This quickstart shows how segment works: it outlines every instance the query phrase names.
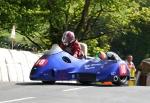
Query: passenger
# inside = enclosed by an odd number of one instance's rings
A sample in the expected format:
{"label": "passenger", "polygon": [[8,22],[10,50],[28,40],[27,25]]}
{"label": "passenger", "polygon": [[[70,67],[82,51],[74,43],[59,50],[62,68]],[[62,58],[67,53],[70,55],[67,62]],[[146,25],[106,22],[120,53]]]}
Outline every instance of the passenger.
{"label": "passenger", "polygon": [[81,49],[81,47],[78,41],[79,40],[76,40],[74,33],[71,31],[68,31],[64,32],[64,33],[62,37],[62,44],[61,42],[60,46],[62,49],[75,57],[80,59],[84,57],[84,55]]}
{"label": "passenger", "polygon": [[110,52],[103,53],[105,52],[100,52],[99,54],[99,58],[102,60],[121,60],[121,58],[114,52],[108,51]]}
{"label": "passenger", "polygon": [[107,57],[106,53],[101,51],[99,54],[99,58],[102,60],[106,60],[107,58]]}

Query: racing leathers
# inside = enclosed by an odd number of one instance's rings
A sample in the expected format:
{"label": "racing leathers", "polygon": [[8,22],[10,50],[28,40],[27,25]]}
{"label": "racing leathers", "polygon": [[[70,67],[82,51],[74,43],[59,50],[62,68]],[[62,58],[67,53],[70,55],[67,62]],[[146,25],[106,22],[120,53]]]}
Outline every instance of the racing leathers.
{"label": "racing leathers", "polygon": [[78,41],[76,40],[74,41],[68,45],[63,45],[65,44],[61,43],[60,46],[62,49],[75,57],[80,59],[84,57],[82,56],[84,56],[82,51],[81,48],[81,47]]}

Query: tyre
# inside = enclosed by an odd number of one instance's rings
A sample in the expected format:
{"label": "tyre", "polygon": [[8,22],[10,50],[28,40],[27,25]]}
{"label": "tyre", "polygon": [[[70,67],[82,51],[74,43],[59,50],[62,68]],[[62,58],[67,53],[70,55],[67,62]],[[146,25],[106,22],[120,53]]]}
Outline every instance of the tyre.
{"label": "tyre", "polygon": [[128,81],[128,77],[126,76],[124,77],[120,77],[121,86],[122,85],[126,85],[127,81]]}
{"label": "tyre", "polygon": [[88,85],[92,83],[92,81],[80,81],[78,82],[84,85]]}
{"label": "tyre", "polygon": [[122,77],[118,77],[118,80],[116,81],[111,82],[115,85],[119,86],[123,85],[127,85],[126,84],[128,80],[128,77],[126,76]]}
{"label": "tyre", "polygon": [[55,81],[42,81],[43,84],[55,84]]}

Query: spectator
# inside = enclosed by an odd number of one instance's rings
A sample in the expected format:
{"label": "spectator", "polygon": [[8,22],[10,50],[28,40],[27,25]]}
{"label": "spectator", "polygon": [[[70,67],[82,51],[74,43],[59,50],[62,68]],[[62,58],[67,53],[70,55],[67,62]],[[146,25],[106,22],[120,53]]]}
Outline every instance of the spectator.
{"label": "spectator", "polygon": [[136,70],[135,66],[133,62],[133,56],[132,55],[128,55],[126,59],[126,62],[129,68],[130,74],[131,77],[135,77],[135,74]]}

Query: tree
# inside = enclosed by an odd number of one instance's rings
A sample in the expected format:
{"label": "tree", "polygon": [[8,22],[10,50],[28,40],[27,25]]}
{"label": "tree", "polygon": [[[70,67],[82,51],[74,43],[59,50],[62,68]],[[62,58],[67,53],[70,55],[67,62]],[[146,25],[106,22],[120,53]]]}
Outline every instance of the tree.
{"label": "tree", "polygon": [[[112,45],[112,50],[117,51],[121,54],[124,54],[124,56],[128,54],[132,54],[135,58],[135,63],[138,64],[142,59],[147,58],[150,56],[150,49],[149,47],[150,43],[149,38],[150,40],[150,34],[149,36],[150,32],[150,8],[149,8],[141,7],[143,8],[139,8],[141,9],[135,13],[137,14],[132,15],[130,24],[129,25],[125,35],[119,35],[121,36],[113,40]],[[119,51],[118,49],[119,47]]]}
{"label": "tree", "polygon": [[[1,32],[5,31],[9,31],[13,24],[15,23],[17,27],[17,33],[23,36],[27,39],[33,44],[37,46],[39,50],[44,49],[42,50],[49,49],[53,43],[61,43],[61,37],[64,31],[69,30],[75,32],[76,36],[79,41],[85,42],[88,44],[91,55],[95,55],[96,52],[101,50],[106,51],[110,49],[115,51],[121,55],[122,57],[129,53],[130,50],[132,54],[136,51],[137,55],[141,54],[141,50],[143,50],[142,55],[144,57],[148,57],[150,53],[148,48],[143,45],[149,45],[149,40],[145,41],[141,40],[143,44],[138,43],[141,37],[147,39],[149,32],[149,7],[150,5],[149,0],[74,0],[15,0],[1,0],[0,7],[0,28]],[[139,44],[143,49],[137,48]],[[140,61],[142,57],[140,57],[136,60]],[[132,38],[132,41],[129,39]]]}

